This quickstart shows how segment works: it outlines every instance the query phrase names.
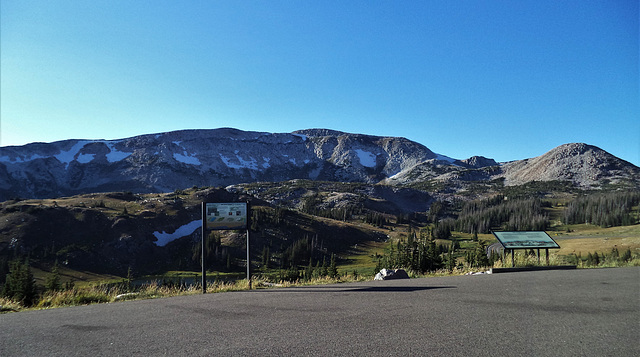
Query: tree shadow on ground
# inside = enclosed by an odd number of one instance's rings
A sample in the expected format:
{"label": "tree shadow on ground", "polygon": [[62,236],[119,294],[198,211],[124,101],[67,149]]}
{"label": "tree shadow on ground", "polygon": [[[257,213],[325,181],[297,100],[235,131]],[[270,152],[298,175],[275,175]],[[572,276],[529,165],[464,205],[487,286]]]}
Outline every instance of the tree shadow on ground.
{"label": "tree shadow on ground", "polygon": [[346,292],[411,292],[432,290],[441,289],[456,289],[456,286],[369,286],[353,287],[331,286],[305,286],[303,287],[297,287],[268,290],[263,290],[261,291],[282,292],[294,292],[298,293],[303,292],[327,293]]}

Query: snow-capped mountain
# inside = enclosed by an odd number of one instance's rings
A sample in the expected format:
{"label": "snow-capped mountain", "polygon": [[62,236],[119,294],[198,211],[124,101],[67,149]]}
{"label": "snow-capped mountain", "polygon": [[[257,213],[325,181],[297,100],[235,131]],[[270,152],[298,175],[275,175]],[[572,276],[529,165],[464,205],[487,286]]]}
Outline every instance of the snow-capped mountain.
{"label": "snow-capped mountain", "polygon": [[[466,160],[456,160],[433,152],[423,145],[404,138],[352,134],[324,129],[312,129],[286,133],[247,132],[229,128],[208,130],[187,130],[139,136],[118,140],[68,140],[50,143],[34,143],[21,146],[0,147],[0,201],[15,197],[28,198],[45,198],[104,191],[164,192],[195,186],[224,186],[240,183],[265,181],[274,182],[296,179],[369,183],[408,184],[428,180],[465,180],[469,181],[486,180],[504,177],[506,184],[518,184],[534,180],[572,180],[578,185],[594,186],[601,180],[638,180],[640,169],[597,148],[589,146],[589,150],[569,150],[554,160],[560,167],[549,165],[549,153],[544,155],[545,163],[539,164],[537,158],[502,164],[483,157],[473,157]],[[605,161],[585,158],[587,154],[596,157],[606,157]]]}
{"label": "snow-capped mountain", "polygon": [[389,138],[352,134],[323,130],[305,130],[293,133],[275,133],[247,132],[225,128],[212,130],[189,130],[139,136],[120,140],[71,140],[49,143],[40,143],[0,148],[0,199],[15,197],[53,197],[80,193],[124,190],[136,192],[165,192],[192,186],[224,186],[237,183],[261,181],[279,181],[293,179],[352,181],[373,183],[394,175],[422,161],[435,158],[435,154],[422,145],[402,138]]}

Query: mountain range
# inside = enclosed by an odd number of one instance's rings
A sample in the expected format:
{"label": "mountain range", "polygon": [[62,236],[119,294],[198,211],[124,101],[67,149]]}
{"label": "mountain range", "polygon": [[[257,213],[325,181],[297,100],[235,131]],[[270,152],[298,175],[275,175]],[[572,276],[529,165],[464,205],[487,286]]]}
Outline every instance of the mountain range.
{"label": "mountain range", "polygon": [[640,168],[597,147],[582,143],[564,144],[537,157],[502,163],[480,156],[459,160],[435,153],[423,145],[404,138],[354,134],[325,129],[309,129],[286,133],[272,133],[245,131],[229,128],[207,130],[187,130],[145,135],[116,140],[83,140],[73,139],[49,143],[33,143],[21,146],[0,147],[0,202],[12,198],[52,198],[85,193],[123,191],[140,193],[167,192],[195,186],[224,186],[257,182],[278,182],[296,179],[388,185],[394,187],[412,187],[455,194],[467,190],[470,185],[497,182],[505,186],[521,185],[534,181],[563,181],[581,189],[596,189],[606,187],[640,188]]}

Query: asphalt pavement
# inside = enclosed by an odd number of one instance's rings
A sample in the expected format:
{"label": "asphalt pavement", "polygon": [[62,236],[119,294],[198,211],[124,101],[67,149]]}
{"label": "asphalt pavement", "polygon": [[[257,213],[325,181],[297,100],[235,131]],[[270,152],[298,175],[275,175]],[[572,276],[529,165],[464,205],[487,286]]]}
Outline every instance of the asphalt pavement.
{"label": "asphalt pavement", "polygon": [[354,283],[187,296],[13,313],[0,315],[0,356],[257,356],[598,356],[640,356],[640,267],[628,268],[522,272],[514,273]]}

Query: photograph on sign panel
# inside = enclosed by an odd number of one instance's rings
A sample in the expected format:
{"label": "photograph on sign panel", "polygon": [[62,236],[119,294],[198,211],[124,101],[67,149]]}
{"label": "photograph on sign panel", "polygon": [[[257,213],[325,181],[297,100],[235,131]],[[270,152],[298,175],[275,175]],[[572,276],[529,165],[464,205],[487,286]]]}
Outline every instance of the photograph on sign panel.
{"label": "photograph on sign panel", "polygon": [[247,225],[247,203],[206,203],[206,228],[213,230],[223,230],[246,229]]}

